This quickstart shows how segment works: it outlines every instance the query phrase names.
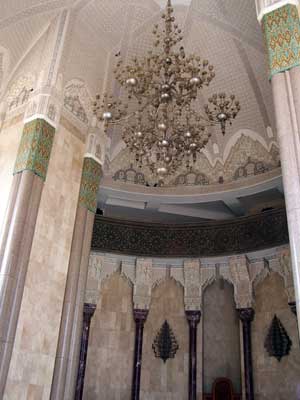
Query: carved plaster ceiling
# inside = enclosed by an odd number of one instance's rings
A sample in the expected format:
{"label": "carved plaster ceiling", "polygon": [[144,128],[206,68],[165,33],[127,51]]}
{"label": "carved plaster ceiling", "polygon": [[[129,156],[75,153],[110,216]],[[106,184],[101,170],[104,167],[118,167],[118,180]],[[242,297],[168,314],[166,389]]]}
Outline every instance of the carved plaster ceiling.
{"label": "carved plaster ceiling", "polygon": [[[14,83],[18,80],[22,82],[33,75],[38,79],[39,62],[46,43],[49,30],[62,9],[67,8],[71,9],[70,27],[63,55],[61,69],[64,79],[65,107],[81,122],[89,123],[90,113],[88,97],[107,89],[117,93],[117,89],[112,82],[112,72],[116,59],[115,55],[120,52],[122,57],[129,61],[134,55],[141,56],[152,46],[152,27],[160,18],[161,9],[165,4],[165,0],[10,0],[1,5],[0,26],[0,98],[10,93]],[[260,26],[256,20],[255,0],[173,0],[176,17],[184,32],[186,51],[198,53],[216,66],[216,78],[205,93],[205,97],[216,91],[223,90],[235,93],[241,102],[242,110],[238,119],[225,137],[214,131],[210,144],[204,152],[198,173],[206,164],[208,180],[214,183],[218,182],[219,176],[213,176],[215,170],[226,178],[228,183],[239,167],[245,167],[248,160],[258,162],[263,158],[270,169],[277,167],[278,173],[274,172],[272,177],[277,179],[276,185],[280,190],[280,168],[278,168],[276,134],[274,125],[271,89],[268,80],[267,67],[264,43]],[[113,174],[119,169],[130,168],[131,160],[123,149],[119,134],[116,130],[111,137],[111,146],[106,158],[112,169],[106,169],[106,181],[111,183]],[[234,183],[242,192],[248,183],[242,179]],[[101,204],[109,197],[105,191],[100,200]],[[270,190],[266,179],[262,179],[264,189]],[[248,138],[242,147],[239,140],[243,136]],[[232,151],[240,151],[238,157],[233,157]],[[236,197],[232,196],[230,204],[234,206]],[[5,62],[2,53],[1,48],[6,49]],[[237,160],[236,165],[231,164],[233,159]]]}

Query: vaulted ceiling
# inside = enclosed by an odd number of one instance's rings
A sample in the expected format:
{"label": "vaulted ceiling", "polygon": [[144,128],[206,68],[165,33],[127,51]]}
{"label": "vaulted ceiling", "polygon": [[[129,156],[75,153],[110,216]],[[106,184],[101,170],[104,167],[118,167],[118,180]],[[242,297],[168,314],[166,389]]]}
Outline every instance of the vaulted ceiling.
{"label": "vaulted ceiling", "polygon": [[[128,61],[135,55],[143,55],[152,44],[152,25],[159,21],[161,9],[165,4],[165,0],[10,0],[1,5],[0,24],[0,101],[16,76],[26,69],[38,68],[39,57],[38,46],[42,46],[48,28],[63,8],[68,8],[72,10],[69,33],[61,67],[66,85],[71,79],[81,79],[91,97],[105,89],[114,90],[112,71],[116,60],[115,54],[121,51],[121,56]],[[184,43],[187,52],[195,52],[208,59],[215,66],[216,77],[209,88],[204,91],[203,96],[207,97],[214,92],[224,91],[228,93],[235,93],[241,102],[242,110],[238,119],[224,138],[217,130],[213,135],[211,142],[204,153],[211,165],[225,164],[230,152],[243,133],[252,138],[254,142],[260,143],[266,151],[270,152],[276,145],[276,133],[274,123],[271,90],[268,77],[264,43],[260,27],[257,21],[254,0],[173,0],[176,17],[184,32]],[[127,157],[122,152],[122,146],[119,134],[115,132],[112,139],[109,157],[111,163],[120,164]],[[246,149],[241,148],[246,162],[249,155]]]}

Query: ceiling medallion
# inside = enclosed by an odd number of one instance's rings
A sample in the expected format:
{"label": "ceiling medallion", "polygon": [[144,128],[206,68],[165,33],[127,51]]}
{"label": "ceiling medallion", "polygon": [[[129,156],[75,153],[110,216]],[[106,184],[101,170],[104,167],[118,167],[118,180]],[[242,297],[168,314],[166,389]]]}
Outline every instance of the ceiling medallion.
{"label": "ceiling medallion", "polygon": [[237,115],[240,110],[240,105],[233,95],[222,93],[211,95],[202,112],[198,103],[200,90],[209,85],[215,76],[214,67],[206,60],[195,54],[187,55],[183,46],[178,45],[183,39],[182,32],[175,21],[171,0],[168,0],[165,12],[162,16],[164,23],[162,29],[158,24],[154,26],[153,33],[155,37],[154,49],[149,51],[148,55],[141,59],[133,58],[131,64],[125,66],[121,58],[117,63],[114,73],[117,80],[126,95],[126,100],[116,99],[111,95],[105,93],[102,99],[98,94],[94,103],[94,112],[99,121],[103,121],[105,133],[110,126],[119,125],[122,130],[122,138],[126,145],[134,156],[138,167],[148,167],[161,184],[169,176],[177,172],[180,167],[184,166],[190,171],[200,152],[207,144],[212,133],[210,127],[219,125],[224,136],[227,127]]}

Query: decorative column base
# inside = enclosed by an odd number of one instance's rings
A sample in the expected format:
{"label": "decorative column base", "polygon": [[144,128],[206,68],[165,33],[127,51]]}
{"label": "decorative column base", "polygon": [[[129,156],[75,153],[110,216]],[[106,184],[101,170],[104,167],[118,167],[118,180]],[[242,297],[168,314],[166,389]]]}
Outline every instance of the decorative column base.
{"label": "decorative column base", "polygon": [[243,342],[244,364],[245,384],[246,400],[254,400],[253,372],[252,359],[252,353],[251,330],[251,322],[253,321],[255,312],[253,308],[244,308],[238,310],[239,317],[242,323],[243,331]]}
{"label": "decorative column base", "polygon": [[144,324],[146,321],[148,314],[148,310],[142,309],[133,309],[134,320],[136,325],[135,334],[134,362],[133,367],[132,391],[131,400],[139,400],[140,396],[140,382],[141,376],[142,358],[143,338],[143,334]]}
{"label": "decorative column base", "polygon": [[96,305],[92,304],[88,304],[84,304],[83,319],[82,335],[81,339],[80,354],[79,365],[77,379],[75,396],[75,400],[82,400],[84,384],[86,365],[88,346],[91,320],[93,316],[96,309]]}
{"label": "decorative column base", "polygon": [[201,313],[200,309],[195,311],[186,311],[186,316],[189,326],[189,400],[197,400],[197,327],[200,321],[201,317]]}

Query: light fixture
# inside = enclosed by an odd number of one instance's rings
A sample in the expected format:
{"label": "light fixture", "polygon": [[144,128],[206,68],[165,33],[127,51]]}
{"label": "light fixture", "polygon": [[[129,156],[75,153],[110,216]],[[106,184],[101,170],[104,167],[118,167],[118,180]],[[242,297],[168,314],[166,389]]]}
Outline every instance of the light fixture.
{"label": "light fixture", "polygon": [[161,29],[158,24],[154,26],[153,33],[155,37],[154,50],[149,51],[147,56],[141,59],[134,57],[130,65],[125,65],[120,58],[117,63],[114,73],[117,80],[126,95],[126,100],[116,99],[112,96],[105,93],[102,99],[98,94],[94,106],[94,111],[99,121],[103,121],[105,132],[110,126],[119,125],[122,130],[122,138],[134,157],[138,167],[148,167],[153,174],[163,183],[166,177],[176,173],[180,167],[184,166],[190,170],[200,152],[207,144],[212,133],[210,127],[219,125],[224,136],[227,125],[232,123],[240,110],[240,105],[233,95],[228,96],[224,93],[215,94],[209,99],[202,113],[197,99],[199,91],[210,84],[215,75],[213,66],[206,60],[202,60],[200,56],[194,54],[186,55],[184,47],[179,44],[183,39],[182,32],[175,21],[171,0],[167,0],[166,12],[162,16],[164,23]]}

